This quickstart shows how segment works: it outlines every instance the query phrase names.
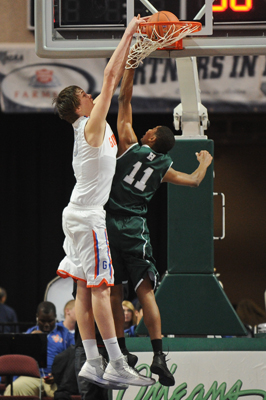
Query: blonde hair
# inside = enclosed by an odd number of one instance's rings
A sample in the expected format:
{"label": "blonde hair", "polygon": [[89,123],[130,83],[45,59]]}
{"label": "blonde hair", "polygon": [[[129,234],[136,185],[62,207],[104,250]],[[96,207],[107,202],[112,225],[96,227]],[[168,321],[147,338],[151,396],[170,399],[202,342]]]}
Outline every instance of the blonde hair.
{"label": "blonde hair", "polygon": [[124,306],[128,308],[132,313],[132,316],[131,325],[136,325],[137,321],[137,319],[135,313],[135,308],[133,304],[129,301],[128,300],[124,300],[122,303],[122,306]]}
{"label": "blonde hair", "polygon": [[71,300],[70,300],[65,304],[64,309],[64,316],[66,316],[66,310],[69,309],[71,310],[75,305],[75,300],[73,299]]}

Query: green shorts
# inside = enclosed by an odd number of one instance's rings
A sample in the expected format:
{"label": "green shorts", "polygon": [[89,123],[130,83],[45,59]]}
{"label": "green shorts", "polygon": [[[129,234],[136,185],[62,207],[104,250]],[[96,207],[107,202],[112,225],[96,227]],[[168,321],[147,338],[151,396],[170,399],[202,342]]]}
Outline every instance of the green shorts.
{"label": "green shorts", "polygon": [[152,254],[152,247],[150,241],[150,235],[146,219],[139,216],[131,216],[129,217],[113,215],[107,213],[107,229],[111,252],[112,261],[114,270],[114,281],[115,285],[126,283],[130,279],[136,292],[138,287],[147,274],[147,272],[154,285],[154,291],[158,284],[159,275],[155,265],[155,261]]}

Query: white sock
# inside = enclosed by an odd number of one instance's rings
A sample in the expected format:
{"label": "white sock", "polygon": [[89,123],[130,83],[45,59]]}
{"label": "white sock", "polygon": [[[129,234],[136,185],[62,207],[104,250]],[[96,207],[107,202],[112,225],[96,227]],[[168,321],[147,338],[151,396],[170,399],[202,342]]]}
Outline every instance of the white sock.
{"label": "white sock", "polygon": [[105,340],[103,340],[104,343],[109,356],[110,361],[111,360],[115,360],[121,357],[122,354],[116,337]]}
{"label": "white sock", "polygon": [[99,356],[99,352],[98,349],[96,339],[88,339],[82,341],[84,349],[86,356],[87,359],[93,359]]}

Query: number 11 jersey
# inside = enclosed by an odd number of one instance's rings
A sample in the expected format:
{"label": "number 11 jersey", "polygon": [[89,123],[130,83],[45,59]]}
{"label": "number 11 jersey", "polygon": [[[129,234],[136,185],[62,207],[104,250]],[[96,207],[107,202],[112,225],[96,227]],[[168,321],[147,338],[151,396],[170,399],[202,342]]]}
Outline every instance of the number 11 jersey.
{"label": "number 11 jersey", "polygon": [[147,145],[140,146],[137,142],[131,146],[127,151],[117,158],[116,171],[113,180],[110,196],[105,208],[108,213],[122,215],[145,215],[147,212],[147,205],[160,185],[164,176],[172,164],[172,160],[169,155],[155,152]]}

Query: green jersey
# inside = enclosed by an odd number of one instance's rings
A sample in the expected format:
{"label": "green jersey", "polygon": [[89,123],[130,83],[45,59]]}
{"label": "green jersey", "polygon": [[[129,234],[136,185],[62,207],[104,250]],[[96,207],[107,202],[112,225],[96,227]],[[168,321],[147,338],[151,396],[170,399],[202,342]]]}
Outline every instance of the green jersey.
{"label": "green jersey", "polygon": [[112,214],[125,215],[145,215],[147,212],[147,205],[160,185],[164,176],[172,164],[172,158],[167,154],[156,153],[147,145],[140,146],[137,142],[129,148],[124,154],[117,158],[116,171],[114,176],[109,200],[105,207],[107,211]]}

